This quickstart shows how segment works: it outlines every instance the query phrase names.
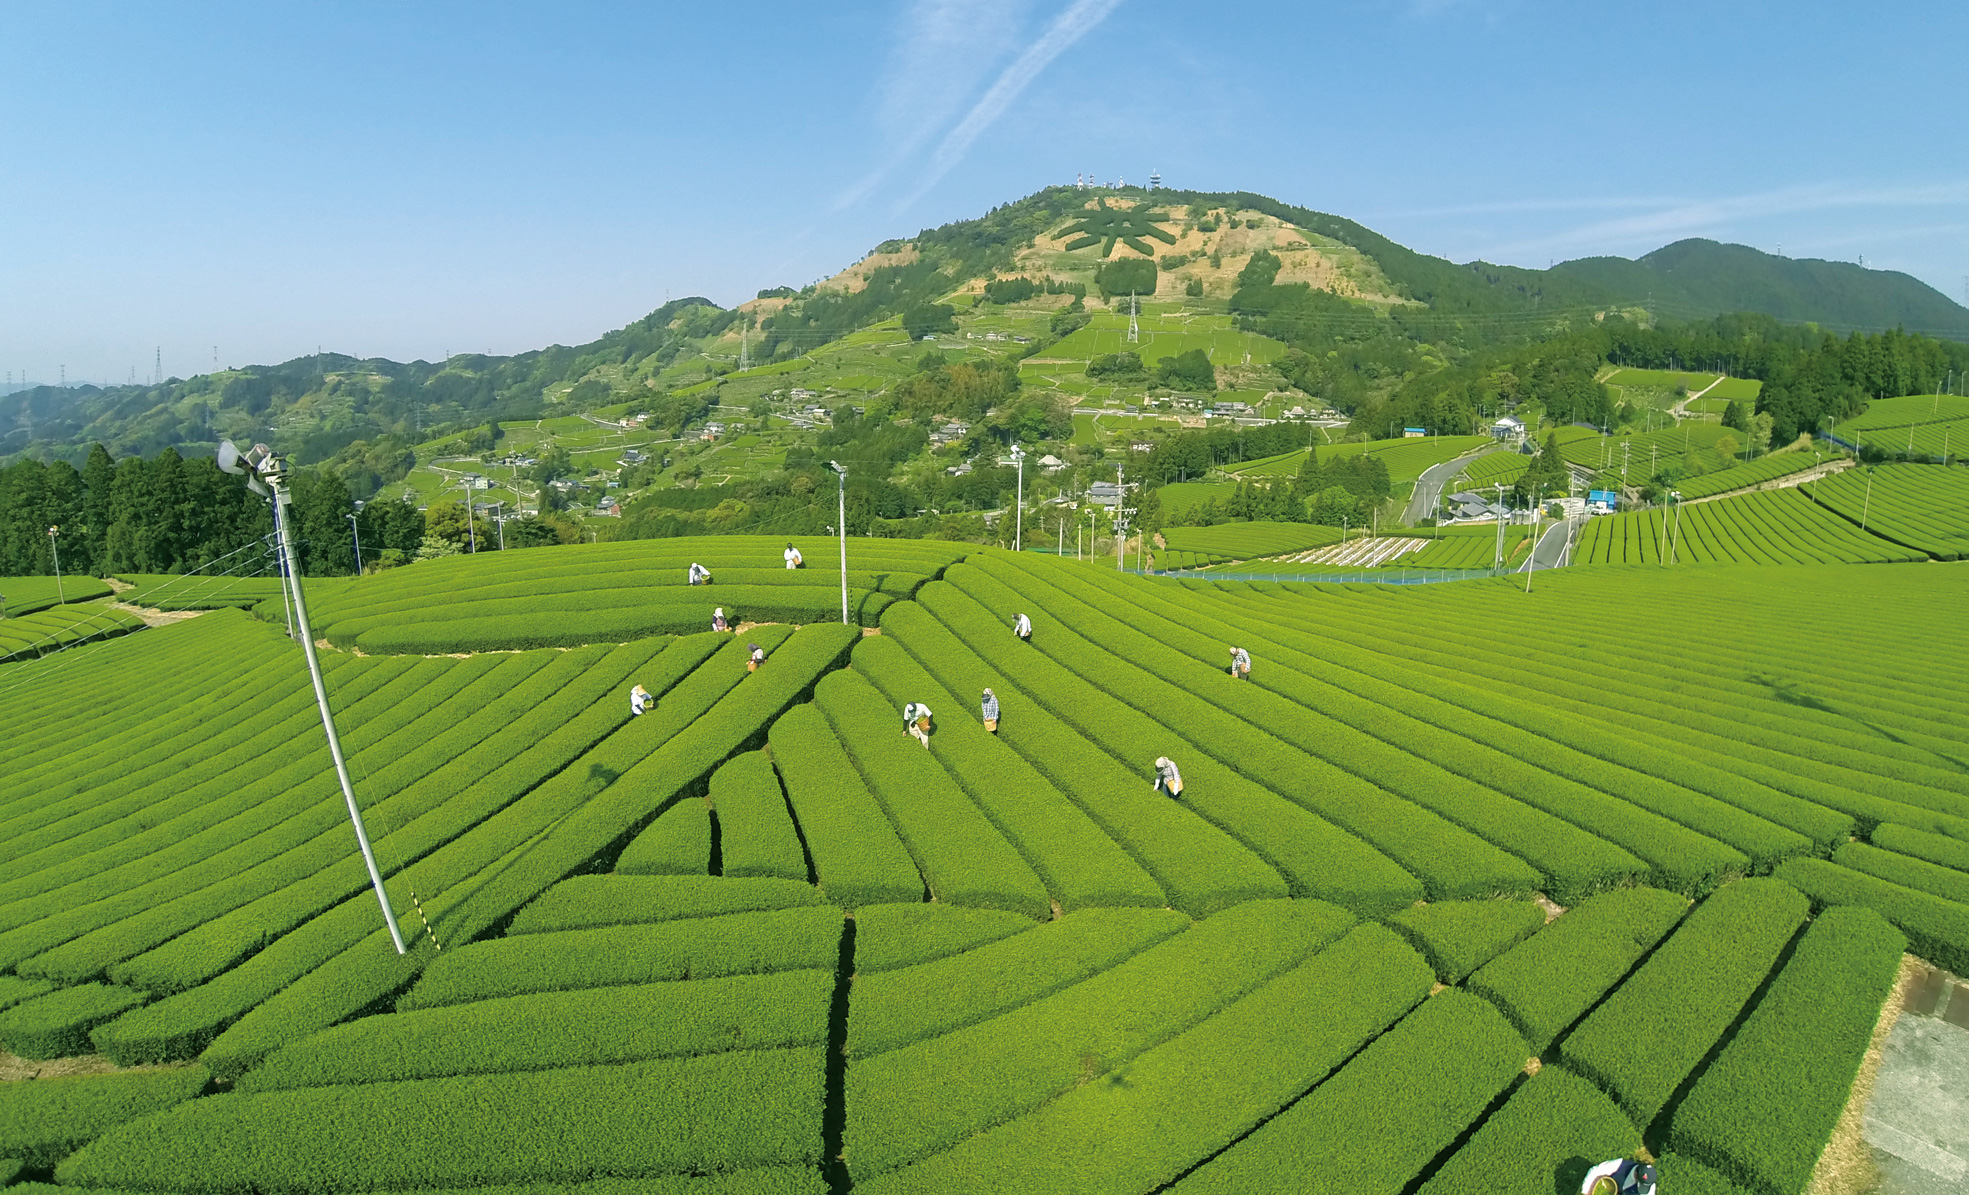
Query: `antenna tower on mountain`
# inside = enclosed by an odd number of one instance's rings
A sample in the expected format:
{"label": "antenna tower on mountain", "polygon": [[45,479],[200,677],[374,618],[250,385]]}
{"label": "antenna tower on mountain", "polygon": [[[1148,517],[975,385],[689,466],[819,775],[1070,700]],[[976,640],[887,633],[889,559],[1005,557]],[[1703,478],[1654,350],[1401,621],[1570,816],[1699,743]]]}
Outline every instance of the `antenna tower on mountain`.
{"label": "antenna tower on mountain", "polygon": [[739,360],[739,370],[744,371],[749,369],[749,317],[747,317],[742,325],[741,340],[741,352]]}
{"label": "antenna tower on mountain", "polygon": [[1159,189],[1161,184],[1161,178],[1159,171],[1153,170],[1148,181],[1149,189],[1152,191]]}
{"label": "antenna tower on mountain", "polygon": [[1138,306],[1135,292],[1131,291],[1130,316],[1127,338],[1128,343],[1139,343],[1139,331],[1137,318]]}
{"label": "antenna tower on mountain", "polygon": [[154,352],[154,378],[153,385],[162,385],[161,359],[161,346],[156,346]]}
{"label": "antenna tower on mountain", "polygon": [[1075,186],[1077,191],[1085,191],[1085,174],[1077,173]]}

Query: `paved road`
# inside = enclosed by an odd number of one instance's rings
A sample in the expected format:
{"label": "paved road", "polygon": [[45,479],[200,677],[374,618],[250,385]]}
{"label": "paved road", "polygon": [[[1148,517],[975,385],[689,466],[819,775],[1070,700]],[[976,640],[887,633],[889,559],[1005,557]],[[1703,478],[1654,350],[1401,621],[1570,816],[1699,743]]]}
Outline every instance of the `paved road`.
{"label": "paved road", "polygon": [[1482,455],[1480,451],[1428,468],[1419,478],[1403,515],[1403,522],[1412,527],[1422,518],[1434,514],[1445,485],[1477,456]]}
{"label": "paved road", "polygon": [[1569,521],[1561,520],[1551,524],[1542,532],[1539,540],[1525,565],[1517,571],[1542,570],[1559,567],[1569,533]]}

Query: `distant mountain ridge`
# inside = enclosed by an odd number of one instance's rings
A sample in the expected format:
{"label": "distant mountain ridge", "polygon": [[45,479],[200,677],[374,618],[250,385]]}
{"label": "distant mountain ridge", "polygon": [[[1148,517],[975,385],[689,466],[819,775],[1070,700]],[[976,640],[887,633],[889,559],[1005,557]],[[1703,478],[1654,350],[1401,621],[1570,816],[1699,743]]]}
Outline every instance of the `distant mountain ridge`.
{"label": "distant mountain ridge", "polygon": [[1559,264],[1549,272],[1628,299],[1645,292],[1665,311],[1706,315],[1752,310],[1789,322],[1812,322],[1836,331],[1877,331],[1893,327],[1953,339],[1969,339],[1969,311],[1918,279],[1901,272],[1868,269],[1852,263],[1779,257],[1747,246],[1691,237],[1632,260],[1615,257],[1583,258]]}
{"label": "distant mountain ridge", "polygon": [[[1263,236],[1290,257],[1285,278],[1313,278],[1326,314],[1397,311],[1399,335],[1468,347],[1501,330],[1536,338],[1605,312],[1646,308],[1661,319],[1692,320],[1750,311],[1839,333],[1894,329],[1969,342],[1969,311],[1910,275],[1837,262],[1788,259],[1706,239],[1684,239],[1635,260],[1594,256],[1539,270],[1475,261],[1461,264],[1414,251],[1352,220],[1250,193],[1055,186],[961,221],[886,242],[827,285],[761,290],[759,299],[728,310],[699,297],[680,299],[581,346],[554,346],[504,357],[461,355],[441,363],[359,360],[331,353],[151,385],[58,388],[44,385],[0,396],[0,463],[22,454],[80,461],[93,442],[121,455],[171,448],[208,455],[222,436],[252,437],[278,427],[282,446],[307,461],[323,461],[352,444],[391,437],[398,451],[443,429],[580,411],[619,402],[693,395],[747,351],[752,364],[775,363],[996,276],[1049,274],[1047,259],[1091,275],[1096,253],[1056,242],[1054,235],[1107,202],[1168,210],[1164,233],[1122,249],[1109,238],[1099,253],[1160,259],[1178,242],[1195,245],[1200,213],[1218,213],[1204,223],[1292,226],[1309,241]],[[1233,285],[1257,241],[1239,249],[1220,239],[1177,256],[1174,268],[1195,274],[1208,261],[1215,286]],[[1364,278],[1373,291],[1345,288]]]}

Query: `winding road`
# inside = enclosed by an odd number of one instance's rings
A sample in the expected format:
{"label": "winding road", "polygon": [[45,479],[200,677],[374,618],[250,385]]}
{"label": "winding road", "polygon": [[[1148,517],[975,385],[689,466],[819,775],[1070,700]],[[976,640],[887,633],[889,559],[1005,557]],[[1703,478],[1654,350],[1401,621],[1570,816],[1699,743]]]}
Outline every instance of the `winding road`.
{"label": "winding road", "polygon": [[1409,526],[1415,526],[1420,519],[1434,514],[1445,486],[1473,460],[1491,450],[1489,445],[1477,451],[1431,467],[1423,472],[1417,481],[1408,504],[1404,509],[1403,522]]}

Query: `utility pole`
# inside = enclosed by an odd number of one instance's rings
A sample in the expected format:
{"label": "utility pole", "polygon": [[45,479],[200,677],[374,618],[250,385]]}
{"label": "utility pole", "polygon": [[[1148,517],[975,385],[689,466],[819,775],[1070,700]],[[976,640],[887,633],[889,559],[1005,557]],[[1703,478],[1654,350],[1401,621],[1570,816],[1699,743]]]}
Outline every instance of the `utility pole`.
{"label": "utility pole", "polygon": [[475,519],[472,494],[472,483],[468,477],[462,484],[467,496],[467,516],[468,534],[471,546],[470,550],[474,555],[477,550],[476,546]]}
{"label": "utility pole", "polygon": [[498,531],[499,549],[503,551],[505,547],[503,529],[503,501],[495,504],[495,511],[494,518]]}
{"label": "utility pole", "polygon": [[354,513],[344,515],[351,524],[357,568],[357,576],[362,575],[363,570],[360,544],[358,520]]}
{"label": "utility pole", "polygon": [[1014,551],[1022,550],[1023,465],[1026,455],[1021,446],[1015,442],[1012,448],[1010,458],[1001,460],[999,464],[1012,464],[1018,468],[1017,492],[1015,499],[1015,534]]}
{"label": "utility pole", "polygon": [[838,527],[840,550],[840,568],[842,611],[842,625],[849,625],[848,608],[847,565],[845,526],[845,486],[846,470],[837,461],[829,460],[830,467],[837,473]]}
{"label": "utility pole", "polygon": [[1129,522],[1128,516],[1134,513],[1135,508],[1120,505],[1125,499],[1125,487],[1123,483],[1123,467],[1117,463],[1117,503],[1115,513],[1117,560],[1117,571],[1124,571],[1126,534]]}
{"label": "utility pole", "polygon": [[[284,590],[291,590],[292,604],[299,623],[300,638],[333,762],[355,834],[396,952],[402,956],[406,949],[362,820],[333,718],[305,609],[304,595],[286,509],[291,503],[282,460],[259,444],[243,458],[229,441],[220,446],[219,461],[222,470],[240,475],[250,469],[271,486],[275,528],[282,560],[287,569]],[[264,493],[256,478],[249,478],[249,487]]]}
{"label": "utility pole", "polygon": [[60,571],[57,538],[59,531],[59,526],[50,526],[48,530],[54,569],[58,585],[58,600],[65,605],[65,591]]}

